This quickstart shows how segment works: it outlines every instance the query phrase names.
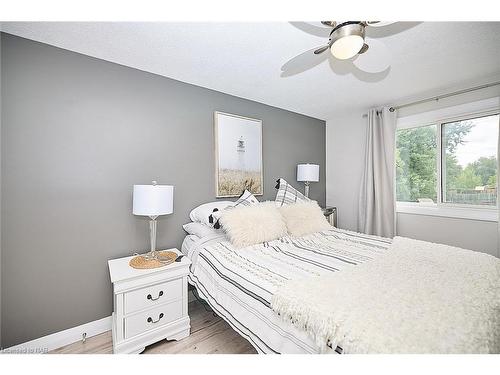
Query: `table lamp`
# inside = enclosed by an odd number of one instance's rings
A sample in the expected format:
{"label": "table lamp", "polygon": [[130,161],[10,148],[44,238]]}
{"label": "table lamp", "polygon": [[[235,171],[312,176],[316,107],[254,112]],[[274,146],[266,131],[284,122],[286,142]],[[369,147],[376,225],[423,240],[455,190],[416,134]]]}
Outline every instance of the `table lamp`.
{"label": "table lamp", "polygon": [[309,198],[309,188],[310,182],[319,182],[319,165],[315,164],[297,164],[297,181],[305,183],[305,196]]}
{"label": "table lamp", "polygon": [[158,185],[156,181],[152,181],[152,185],[133,185],[133,215],[148,216],[150,219],[149,223],[150,233],[150,244],[151,246],[150,253],[146,255],[146,259],[157,259],[156,246],[157,220],[156,220],[159,215],[171,214],[173,211],[173,193],[174,187],[170,185]]}

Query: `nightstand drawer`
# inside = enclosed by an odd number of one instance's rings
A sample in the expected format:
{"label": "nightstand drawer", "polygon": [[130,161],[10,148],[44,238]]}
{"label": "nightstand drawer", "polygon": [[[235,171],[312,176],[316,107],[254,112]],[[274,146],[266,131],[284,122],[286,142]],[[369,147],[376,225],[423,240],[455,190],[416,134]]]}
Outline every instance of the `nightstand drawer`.
{"label": "nightstand drawer", "polygon": [[182,291],[183,293],[183,282],[182,277],[178,279],[172,280],[162,283],[135,290],[124,294],[124,313],[127,314],[144,309],[153,307],[171,301],[178,300],[183,298]]}
{"label": "nightstand drawer", "polygon": [[183,310],[183,300],[179,300],[173,302],[158,306],[151,309],[128,317],[124,319],[125,331],[125,338],[129,338],[137,335],[152,329],[154,329],[181,318]]}

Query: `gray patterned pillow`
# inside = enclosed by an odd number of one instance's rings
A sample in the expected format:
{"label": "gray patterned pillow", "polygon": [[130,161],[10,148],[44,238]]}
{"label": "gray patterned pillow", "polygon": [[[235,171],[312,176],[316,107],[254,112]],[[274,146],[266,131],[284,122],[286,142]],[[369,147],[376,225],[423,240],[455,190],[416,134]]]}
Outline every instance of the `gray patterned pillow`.
{"label": "gray patterned pillow", "polygon": [[219,220],[223,213],[227,209],[231,209],[237,207],[254,205],[260,203],[253,194],[246,189],[240,196],[237,200],[232,206],[228,206],[222,210],[216,208],[209,217],[209,222],[213,224],[214,229],[220,229],[221,226]]}
{"label": "gray patterned pillow", "polygon": [[300,202],[307,202],[311,200],[298,191],[289,184],[283,179],[281,178],[277,180],[276,190],[278,189],[275,200],[276,205],[280,207],[284,205]]}
{"label": "gray patterned pillow", "polygon": [[240,196],[233,206],[231,207],[236,207],[240,205],[249,206],[249,205],[258,204],[259,202],[253,194],[247,190],[245,190]]}

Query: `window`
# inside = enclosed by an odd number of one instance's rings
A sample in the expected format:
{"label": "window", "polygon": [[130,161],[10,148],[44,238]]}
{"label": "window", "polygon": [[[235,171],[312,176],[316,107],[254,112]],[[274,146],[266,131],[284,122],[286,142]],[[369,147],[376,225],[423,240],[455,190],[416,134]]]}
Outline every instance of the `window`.
{"label": "window", "polygon": [[499,115],[493,115],[442,124],[442,148],[443,156],[442,169],[443,203],[468,204],[486,206],[496,206],[497,198],[497,150],[499,127]]}
{"label": "window", "polygon": [[399,123],[396,135],[396,196],[399,207],[429,207],[446,209],[450,208],[487,209],[495,208],[497,204],[497,154],[499,131],[499,111],[491,111],[457,117],[447,115],[450,120],[432,121],[429,113],[421,117],[421,126],[417,116],[403,126]]}
{"label": "window", "polygon": [[432,125],[407,129],[398,130],[396,141],[396,191],[397,201],[408,202],[436,202],[437,198],[437,166],[436,162],[437,154],[437,138],[436,125]]}

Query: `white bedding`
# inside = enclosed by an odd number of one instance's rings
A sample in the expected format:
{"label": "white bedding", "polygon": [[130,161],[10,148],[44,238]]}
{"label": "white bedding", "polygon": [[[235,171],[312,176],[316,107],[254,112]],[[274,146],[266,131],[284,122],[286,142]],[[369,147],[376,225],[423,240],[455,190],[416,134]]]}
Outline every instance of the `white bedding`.
{"label": "white bedding", "polygon": [[[271,298],[278,288],[290,279],[327,275],[373,259],[385,252],[391,240],[340,230],[332,227],[332,229],[295,239],[288,237],[238,250],[234,249],[224,235],[214,235],[201,238],[186,237],[182,247],[183,252],[192,260],[191,272],[188,279],[197,289],[201,297],[209,303],[216,313],[225,319],[232,327],[249,340],[259,353],[319,353],[321,348],[306,331],[298,329],[290,323],[282,320],[270,307]],[[329,352],[341,352],[341,348],[331,347]]]}
{"label": "white bedding", "polygon": [[198,236],[194,235],[187,235],[184,239],[181,247],[181,251],[184,255],[188,256],[189,253],[192,247],[195,245],[196,241],[200,239]]}
{"label": "white bedding", "polygon": [[326,349],[326,342],[341,346],[346,353],[434,353],[438,354],[455,353],[500,353],[500,260],[487,254],[400,237],[396,237],[386,253],[382,256],[353,268],[321,277],[291,280],[281,287],[273,296],[272,306],[286,321],[293,320],[295,325],[311,333],[318,345]]}

